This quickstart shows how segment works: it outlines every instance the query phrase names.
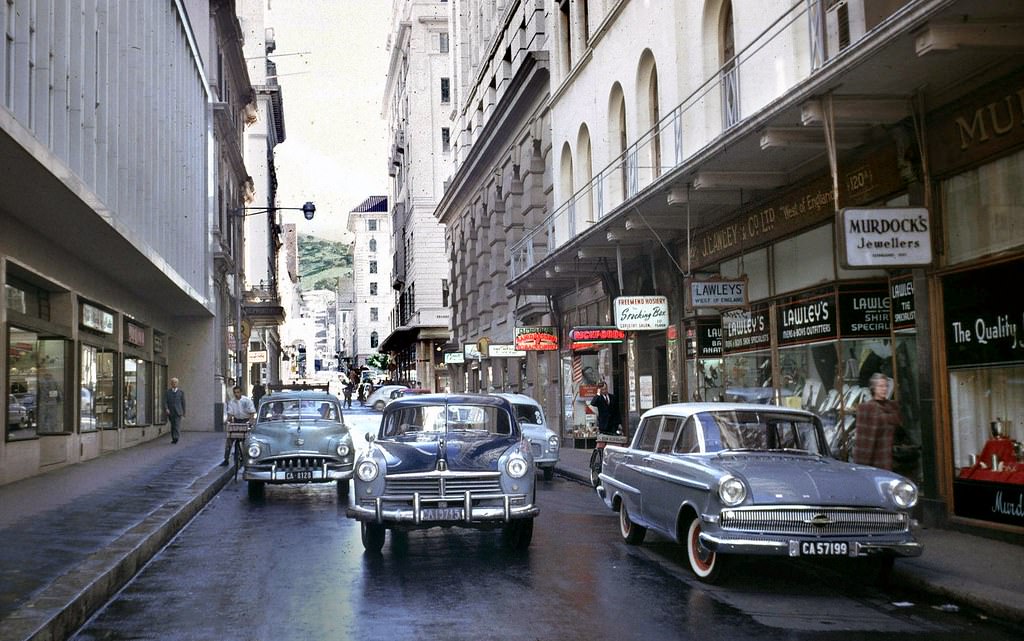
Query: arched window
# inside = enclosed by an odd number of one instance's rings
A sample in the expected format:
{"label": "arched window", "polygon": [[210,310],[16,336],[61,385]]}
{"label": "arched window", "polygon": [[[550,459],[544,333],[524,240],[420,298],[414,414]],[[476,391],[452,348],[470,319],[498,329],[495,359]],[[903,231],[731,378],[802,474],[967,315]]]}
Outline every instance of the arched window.
{"label": "arched window", "polygon": [[638,118],[640,134],[643,138],[640,145],[641,163],[641,179],[644,184],[648,184],[661,173],[661,131],[657,129],[660,119],[658,80],[657,68],[653,53],[648,49],[643,52],[639,63],[637,80]]}
{"label": "arched window", "polygon": [[568,201],[568,214],[565,218],[565,223],[558,225],[558,235],[568,233],[567,237],[559,240],[564,241],[574,237],[576,232],[576,206],[574,195],[576,189],[574,184],[572,152],[568,142],[563,144],[560,162],[560,184],[563,201]]}
{"label": "arched window", "polygon": [[379,344],[378,332],[372,331],[370,337],[370,348],[377,348]]}
{"label": "arched window", "polygon": [[587,189],[580,197],[577,203],[577,217],[582,224],[577,228],[581,230],[595,220],[594,213],[598,201],[595,188],[591,183],[593,179],[593,164],[591,142],[589,130],[586,124],[581,124],[577,139],[576,183],[582,189]]}
{"label": "arched window", "polygon": [[608,138],[611,161],[618,163],[618,171],[612,171],[609,178],[612,201],[611,206],[622,202],[626,198],[629,179],[627,160],[624,155],[627,147],[627,131],[626,108],[623,90],[617,81],[612,88],[609,100],[609,115],[608,119],[609,129]]}

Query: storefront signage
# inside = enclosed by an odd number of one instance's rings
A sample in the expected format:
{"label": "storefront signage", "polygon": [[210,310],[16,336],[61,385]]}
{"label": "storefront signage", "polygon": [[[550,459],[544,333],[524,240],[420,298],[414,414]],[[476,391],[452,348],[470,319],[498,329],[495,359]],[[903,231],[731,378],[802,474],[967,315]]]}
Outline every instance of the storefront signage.
{"label": "storefront signage", "polygon": [[770,345],[770,325],[767,309],[756,309],[748,311],[741,310],[725,313],[722,317],[722,341],[723,353],[731,353],[767,349]]}
{"label": "storefront signage", "polygon": [[525,326],[523,327],[515,327],[515,338],[514,347],[517,350],[532,351],[553,351],[558,349],[558,336],[554,327],[548,326]]}
{"label": "storefront signage", "polygon": [[473,343],[463,344],[463,353],[465,361],[480,361],[482,358],[482,354],[477,344]]}
{"label": "storefront signage", "polygon": [[888,336],[890,332],[890,313],[891,301],[885,284],[877,287],[842,288],[838,296],[841,337],[871,337]]}
{"label": "storefront signage", "polygon": [[916,328],[916,311],[914,301],[914,284],[911,276],[890,280],[890,291],[892,318],[892,326],[894,330]]}
{"label": "storefront signage", "polygon": [[114,330],[114,318],[113,314],[92,305],[81,303],[81,313],[82,317],[81,322],[82,326],[107,334],[113,334]]}
{"label": "storefront signage", "polygon": [[705,281],[692,281],[690,285],[691,306],[695,308],[706,307],[739,307],[748,305],[747,294],[747,280],[707,280]]}
{"label": "storefront signage", "polygon": [[624,342],[627,334],[622,330],[615,327],[576,327],[570,330],[571,350],[584,350],[593,348],[597,345],[620,344]]}
{"label": "storefront signage", "polygon": [[526,356],[526,352],[522,350],[516,350],[513,344],[489,344],[489,358],[520,358]]}
{"label": "storefront signage", "polygon": [[703,359],[710,358],[721,358],[723,349],[722,326],[720,322],[709,323],[702,322],[688,328],[686,332],[687,337],[686,354],[687,359],[699,358]]}
{"label": "storefront signage", "polygon": [[668,302],[666,296],[622,296],[614,299],[614,312],[616,328],[627,331],[664,330],[668,327]]}
{"label": "storefront signage", "polygon": [[777,336],[779,345],[810,342],[833,339],[837,336],[838,319],[836,312],[836,298],[834,293],[778,305],[778,314]]}
{"label": "storefront signage", "polygon": [[463,364],[465,361],[465,355],[461,352],[444,352],[444,363],[447,365],[452,365]]}
{"label": "storefront signage", "polygon": [[153,337],[153,350],[155,354],[160,354],[164,352],[164,338],[161,334],[154,332]]}
{"label": "storefront signage", "polygon": [[875,268],[925,266],[931,264],[932,256],[929,211],[925,208],[893,208],[845,208],[839,214],[836,229],[840,236],[837,243],[841,250],[839,259],[845,268]]}
{"label": "storefront signage", "polygon": [[1024,298],[1009,294],[1007,284],[1024,282],[1024,262],[1019,261],[950,275],[943,279],[944,322],[947,366],[951,368],[1019,363],[1024,362]]}
{"label": "storefront signage", "polygon": [[125,328],[126,332],[125,341],[133,346],[142,347],[146,346],[146,332],[145,328],[130,322],[125,322]]}
{"label": "storefront signage", "polygon": [[[834,218],[836,209],[830,175],[824,175],[786,192],[766,205],[743,213],[727,222],[695,235],[690,245],[689,263],[692,269],[719,262],[727,257]],[[872,150],[858,159],[853,159],[840,177],[839,185],[840,206],[848,206],[868,203],[884,195],[899,191],[905,185],[896,146],[888,146]]]}
{"label": "storefront signage", "polygon": [[248,358],[247,360],[251,363],[266,363],[268,360],[268,352],[264,350],[258,351],[252,351],[248,352]]}
{"label": "storefront signage", "polygon": [[1024,528],[1024,485],[975,481],[955,479],[953,483],[954,511],[957,516],[1007,524]]}

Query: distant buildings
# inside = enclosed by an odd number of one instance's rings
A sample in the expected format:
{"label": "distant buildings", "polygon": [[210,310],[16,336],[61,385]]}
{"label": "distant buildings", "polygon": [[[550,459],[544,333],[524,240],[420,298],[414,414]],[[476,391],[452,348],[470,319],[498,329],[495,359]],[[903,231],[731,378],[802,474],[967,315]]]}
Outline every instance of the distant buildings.
{"label": "distant buildings", "polygon": [[389,326],[387,312],[393,306],[394,296],[389,286],[391,274],[391,219],[386,196],[371,196],[349,213],[347,229],[354,234],[353,255],[353,280],[354,318],[350,318],[352,327],[350,356],[354,366],[366,365],[366,359],[377,352]]}

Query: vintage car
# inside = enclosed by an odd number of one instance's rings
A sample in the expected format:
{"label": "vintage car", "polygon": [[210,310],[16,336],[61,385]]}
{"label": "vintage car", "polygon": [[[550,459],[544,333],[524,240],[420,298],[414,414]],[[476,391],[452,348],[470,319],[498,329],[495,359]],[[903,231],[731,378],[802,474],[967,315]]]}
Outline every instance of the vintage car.
{"label": "vintage car", "polygon": [[340,403],[336,396],[322,391],[281,391],[262,397],[254,425],[247,435],[244,446],[243,477],[248,483],[249,498],[259,498],[264,494],[265,484],[321,483],[335,482],[339,499],[348,498],[355,454],[351,436],[344,420]]}
{"label": "vintage car", "polygon": [[559,459],[560,445],[560,438],[547,426],[542,408],[536,400],[523,394],[499,393],[494,395],[503,397],[512,404],[515,416],[520,425],[524,435],[531,444],[535,464],[543,473],[545,480],[552,480],[555,466]]}
{"label": "vintage car", "polygon": [[397,397],[399,391],[407,389],[406,385],[383,385],[370,393],[365,402],[364,405],[368,406],[377,411],[382,411],[389,401]]}
{"label": "vintage car", "polygon": [[384,544],[386,530],[403,537],[408,530],[453,526],[482,529],[502,528],[506,544],[513,549],[526,549],[532,540],[533,520],[540,511],[536,504],[534,464],[529,442],[525,440],[508,401],[494,396],[429,394],[399,399],[386,406],[377,435],[367,434],[368,447],[356,457],[354,483],[355,495],[346,515],[361,522],[362,543],[368,552],[379,552]]}
{"label": "vintage car", "polygon": [[911,481],[886,470],[839,461],[830,456],[820,420],[809,412],[762,404],[684,403],[660,406],[643,414],[629,446],[606,446],[598,493],[611,509],[619,512],[620,533],[628,544],[640,544],[649,528],[685,545],[691,570],[702,581],[715,582],[735,555],[773,555],[793,557],[872,557],[884,577],[896,556],[920,556],[923,547],[913,538],[911,513],[919,494]]}

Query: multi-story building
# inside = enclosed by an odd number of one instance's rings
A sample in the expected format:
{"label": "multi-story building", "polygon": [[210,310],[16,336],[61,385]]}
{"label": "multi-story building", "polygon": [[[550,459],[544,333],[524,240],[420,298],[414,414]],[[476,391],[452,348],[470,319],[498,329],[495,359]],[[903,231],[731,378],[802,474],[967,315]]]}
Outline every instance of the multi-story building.
{"label": "multi-story building", "polygon": [[394,0],[389,40],[390,62],[382,108],[391,142],[389,164],[393,244],[392,280],[388,284],[395,292],[395,303],[388,311],[391,332],[381,341],[380,351],[390,353],[396,362],[396,377],[437,391],[447,388],[447,371],[443,365],[443,349],[450,339],[449,272],[445,251],[444,228],[433,215],[450,168],[454,94],[449,54],[450,46],[448,3],[440,0]]}
{"label": "multi-story building", "polygon": [[[163,408],[163,392],[172,376],[179,378],[188,398],[185,430],[213,430],[224,377],[229,370],[226,329],[217,316],[230,310],[230,280],[214,269],[214,253],[225,254],[218,266],[230,265],[236,249],[229,210],[242,204],[245,172],[237,151],[245,105],[249,99],[232,1],[182,3],[0,3],[4,42],[0,49],[0,203],[0,280],[4,284],[5,304],[0,307],[0,388],[0,403],[10,418],[0,442],[0,484],[157,438],[169,431]],[[216,60],[230,69],[218,74]]]}
{"label": "multi-story building", "polygon": [[352,340],[351,355],[353,367],[365,365],[367,358],[379,351],[380,345],[388,330],[387,312],[394,305],[394,297],[390,288],[391,240],[391,219],[386,196],[370,196],[349,214],[347,228],[354,236],[352,251],[354,306],[354,317],[352,321]]}
{"label": "multi-story building", "polygon": [[446,249],[451,266],[449,296],[452,307],[452,339],[459,350],[449,359],[453,390],[485,391],[492,390],[521,391],[535,396],[553,417],[560,416],[559,358],[538,352],[526,354],[512,350],[516,325],[538,325],[550,309],[544,292],[519,296],[508,288],[510,249],[527,231],[540,226],[552,207],[550,120],[548,114],[551,78],[549,44],[553,16],[544,2],[458,0],[448,3],[452,52],[453,118],[449,136],[454,167],[436,211],[437,219],[446,226]]}

